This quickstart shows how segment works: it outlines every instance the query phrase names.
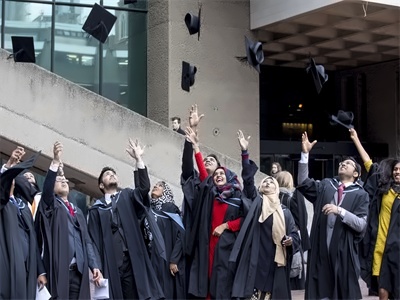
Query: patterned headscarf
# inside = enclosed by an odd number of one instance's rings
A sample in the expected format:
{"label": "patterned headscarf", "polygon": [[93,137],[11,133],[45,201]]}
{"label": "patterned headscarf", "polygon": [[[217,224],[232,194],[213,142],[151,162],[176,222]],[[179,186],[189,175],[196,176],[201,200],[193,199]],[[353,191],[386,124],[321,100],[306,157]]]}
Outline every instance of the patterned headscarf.
{"label": "patterned headscarf", "polygon": [[241,190],[241,186],[236,174],[228,169],[224,167],[220,166],[214,171],[213,176],[214,177],[215,172],[220,169],[224,170],[226,178],[226,182],[227,181],[225,185],[220,187],[215,186],[217,194],[215,198],[220,201],[222,201],[231,198],[235,191],[237,190]]}
{"label": "patterned headscarf", "polygon": [[[157,211],[161,210],[164,203],[169,203],[169,202],[174,204],[173,193],[171,189],[168,184],[163,181],[161,181],[156,184],[159,184],[163,186],[163,192],[161,196],[157,198],[151,198],[150,201],[150,205],[152,210]],[[151,248],[153,237],[147,218],[145,218],[144,223],[144,235],[145,237],[148,241],[148,247]],[[156,221],[157,221],[157,215],[153,214]]]}
{"label": "patterned headscarf", "polygon": [[170,202],[174,203],[174,198],[173,193],[171,189],[168,184],[163,181],[161,181],[157,183],[160,184],[163,186],[163,191],[162,195],[158,198],[151,198],[151,208],[154,210],[161,210],[163,204],[166,203]]}

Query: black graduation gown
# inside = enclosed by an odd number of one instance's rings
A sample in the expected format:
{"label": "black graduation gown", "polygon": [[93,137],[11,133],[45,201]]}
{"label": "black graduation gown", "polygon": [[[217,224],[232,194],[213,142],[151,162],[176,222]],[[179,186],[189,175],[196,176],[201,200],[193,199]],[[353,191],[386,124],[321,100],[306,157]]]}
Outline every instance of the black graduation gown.
{"label": "black graduation gown", "polygon": [[[0,299],[34,299],[36,294],[37,279],[38,275],[45,273],[44,268],[41,261],[33,223],[32,215],[27,205],[22,202],[19,209],[11,202],[6,203],[3,199],[0,211],[0,229],[0,244],[1,269],[0,292]],[[25,265],[21,241],[20,233],[18,228],[19,224],[18,218],[21,218],[27,233],[29,246],[28,251],[28,257]]]}
{"label": "black graduation gown", "polygon": [[[282,204],[289,208],[290,212],[291,212],[294,219],[296,225],[299,229],[301,237],[301,247],[303,251],[307,251],[310,247],[310,241],[307,226],[308,218],[307,209],[305,205],[305,200],[303,195],[296,189],[295,189],[292,195],[287,194],[283,193],[282,198],[280,194]],[[287,198],[291,196],[290,200]],[[290,203],[286,202],[290,201]]]}
{"label": "black graduation gown", "polygon": [[[329,249],[327,246],[327,216],[321,212],[324,205],[331,203],[338,186],[338,180],[325,178],[319,182],[308,178],[296,188],[303,194],[305,198],[314,204],[314,215],[310,237],[311,243],[311,248],[308,252],[306,288],[305,295],[305,299],[320,299],[324,298],[337,299],[361,299],[362,297],[358,281],[360,274],[360,265],[358,253],[358,245],[364,235],[364,232],[358,233],[342,222],[339,216],[336,220],[334,227]],[[346,188],[344,192],[346,195],[342,202],[341,207],[359,217],[366,217],[368,213],[368,195],[361,186],[354,184]]]}
{"label": "black graduation gown", "polygon": [[[179,221],[180,217],[180,212],[177,206],[172,203],[164,203],[161,210],[157,211],[153,210],[153,214],[157,216],[157,224],[164,239],[166,255],[167,260],[165,260],[155,253],[151,253],[151,260],[158,279],[163,290],[166,299],[186,299],[185,264],[184,246],[185,232],[182,221]],[[179,272],[172,276],[169,267],[170,263],[177,264]]]}
{"label": "black graduation gown", "polygon": [[378,164],[374,163],[371,167],[367,178],[364,185],[364,189],[369,193],[370,201],[368,223],[365,235],[363,240],[360,244],[361,276],[370,288],[377,292],[378,287],[386,289],[389,293],[391,299],[400,299],[400,200],[400,195],[397,195],[397,199],[393,203],[385,249],[383,254],[378,286],[372,276],[372,270],[373,254],[377,236],[379,221],[379,214],[383,195],[379,191],[378,185],[379,179]]}
{"label": "black graduation gown", "polygon": [[[226,229],[219,238],[215,250],[211,278],[210,280],[208,274],[209,252],[209,242],[211,231],[211,223],[213,204],[216,194],[216,190],[210,176],[197,187],[194,199],[192,213],[192,226],[187,248],[188,252],[192,257],[189,279],[188,294],[197,297],[205,298],[210,293],[211,298],[216,299],[226,299],[230,298],[234,274],[228,263],[230,252],[236,239],[237,233]],[[244,212],[242,201],[239,207],[229,205],[225,214],[223,223],[243,216]],[[241,191],[236,190],[232,198],[241,198]]]}
{"label": "black graduation gown", "polygon": [[[9,169],[0,175],[0,268],[1,272],[0,279],[0,299],[32,299],[35,297],[37,282],[37,276],[45,272],[41,261],[37,242],[33,228],[33,221],[31,213],[25,202],[18,200],[18,207],[10,202],[10,192],[13,180],[25,169],[32,167],[40,153],[36,153],[35,155]],[[26,263],[23,251],[20,224],[26,233],[28,250]]]}
{"label": "black graduation gown", "polygon": [[[194,202],[196,198],[199,191],[199,186],[201,183],[198,172],[194,169],[193,162],[193,151],[192,144],[185,140],[185,141],[182,159],[182,165],[181,184],[183,195],[183,202],[182,206],[183,216],[183,222],[186,232],[190,233],[192,226],[194,213]],[[187,255],[187,262],[190,263],[192,255],[191,249],[187,249],[186,253]],[[190,234],[185,234],[185,244],[186,246],[190,245],[189,240],[190,242]],[[209,177],[205,180],[211,182],[211,178]]]}
{"label": "black graduation gown", "polygon": [[301,238],[299,250],[301,255],[302,265],[303,267],[298,277],[290,278],[290,285],[292,290],[301,290],[305,288],[305,264],[303,258],[303,253],[309,249],[310,249],[310,241],[307,227],[308,217],[307,211],[306,209],[304,197],[296,188],[292,194],[281,189],[280,195],[281,203],[287,207],[291,212],[296,225],[300,232],[300,236]]}
{"label": "black graduation gown", "polygon": [[[69,254],[68,222],[71,222],[71,217],[66,207],[61,199],[54,195],[54,186],[57,173],[50,170],[49,169],[44,182],[42,197],[40,202],[35,220],[35,226],[38,237],[39,245],[43,246],[43,261],[47,274],[48,283],[47,285],[52,298],[59,299],[69,299],[69,269],[70,261],[68,260]],[[90,265],[99,266],[97,255],[89,257],[88,253],[87,244],[91,242],[87,230],[86,220],[81,210],[77,207],[73,221],[79,229],[82,243],[84,261],[82,279],[79,294],[79,299],[90,299],[89,272],[89,258],[94,262]]]}
{"label": "black graduation gown", "polygon": [[[134,279],[136,283],[136,289],[140,299],[159,299],[164,298],[163,292],[158,281],[147,251],[140,225],[145,216],[148,217],[149,223],[156,243],[163,245],[164,241],[159,239],[159,231],[151,215],[145,208],[143,204],[143,194],[146,199],[150,186],[149,182],[142,185],[148,187],[144,190],[126,188],[120,191],[119,199],[117,203],[117,207],[120,220],[124,233],[131,262]],[[107,205],[103,196],[89,209],[88,226],[89,233],[100,255],[103,273],[103,277],[109,279],[110,291],[110,299],[123,299],[123,295],[114,247],[112,243],[113,239],[112,226],[111,205]],[[148,181],[147,169],[139,169],[139,177]],[[159,253],[165,258],[165,253]],[[155,244],[155,249],[160,248]]]}
{"label": "black graduation gown", "polygon": [[[252,160],[249,164],[243,166],[242,176],[244,184],[243,195],[244,193],[244,201],[252,203],[244,221],[229,258],[232,268],[236,269],[233,285],[232,294],[232,298],[248,298],[252,296],[254,290],[257,272],[257,268],[263,268],[263,263],[259,261],[259,254],[261,239],[260,240],[262,224],[258,222],[262,207],[262,199],[254,185],[254,176],[258,168]],[[285,220],[286,234],[292,237],[292,247],[287,247],[287,261],[286,266],[282,267],[275,266],[272,288],[272,299],[291,299],[289,276],[292,254],[298,250],[300,241],[294,221],[293,217],[288,209],[284,206],[282,206]],[[275,253],[270,257],[273,260]]]}

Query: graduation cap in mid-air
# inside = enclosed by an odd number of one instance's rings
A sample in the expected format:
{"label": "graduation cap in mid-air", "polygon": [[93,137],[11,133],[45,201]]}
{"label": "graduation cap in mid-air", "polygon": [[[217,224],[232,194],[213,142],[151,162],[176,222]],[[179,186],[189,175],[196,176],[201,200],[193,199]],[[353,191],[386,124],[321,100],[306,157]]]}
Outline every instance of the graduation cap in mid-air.
{"label": "graduation cap in mid-air", "polygon": [[243,62],[254,68],[260,73],[260,66],[264,60],[264,54],[263,50],[262,43],[258,41],[254,41],[250,40],[246,35],[245,38],[245,43],[246,57],[236,57],[239,61]]}
{"label": "graduation cap in mid-air", "polygon": [[132,4],[137,2],[137,0],[124,0],[124,5],[128,4]]}
{"label": "graduation cap in mid-air", "polygon": [[197,33],[198,35],[198,40],[200,36],[201,18],[201,8],[200,8],[197,16],[192,14],[193,13],[187,13],[185,16],[184,20],[187,28],[191,36],[192,35]]}
{"label": "graduation cap in mid-air", "polygon": [[331,121],[330,122],[331,125],[335,125],[339,124],[343,126],[348,129],[354,128],[354,126],[352,125],[354,117],[354,116],[353,112],[349,111],[347,111],[339,110],[336,116],[335,115],[331,115],[330,118]]}
{"label": "graduation cap in mid-air", "polygon": [[104,8],[96,3],[95,3],[84,24],[82,28],[83,30],[98,40],[102,43],[106,41],[111,30],[116,21],[117,17],[109,12]]}
{"label": "graduation cap in mid-air", "polygon": [[325,72],[325,68],[321,65],[316,65],[314,59],[310,57],[310,59],[309,64],[308,64],[306,69],[307,73],[311,73],[318,95],[319,94],[321,90],[324,83],[328,80],[328,76]]}
{"label": "graduation cap in mid-air", "polygon": [[190,91],[190,87],[193,86],[193,85],[195,81],[195,75],[197,71],[197,69],[196,67],[191,65],[187,62],[183,61],[182,64],[182,68],[181,85],[182,89],[188,92]]}
{"label": "graduation cap in mid-air", "polygon": [[36,62],[35,58],[34,43],[33,37],[19,36],[11,36],[13,51],[12,49],[13,53],[9,56],[9,58],[13,57],[15,62],[23,62],[34,63]]}

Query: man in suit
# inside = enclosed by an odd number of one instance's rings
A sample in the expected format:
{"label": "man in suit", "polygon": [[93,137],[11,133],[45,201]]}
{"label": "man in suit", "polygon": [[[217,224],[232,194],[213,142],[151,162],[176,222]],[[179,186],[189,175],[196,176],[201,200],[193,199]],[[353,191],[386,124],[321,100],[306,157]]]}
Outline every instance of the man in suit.
{"label": "man in suit", "polygon": [[49,290],[53,299],[90,299],[89,275],[88,271],[90,267],[93,274],[93,280],[98,286],[103,274],[100,271],[99,255],[88,234],[86,220],[81,210],[77,207],[68,201],[69,189],[68,181],[65,177],[61,167],[61,156],[64,148],[60,142],[56,142],[53,147],[53,159],[46,176],[43,187],[42,198],[39,205],[38,215],[35,220],[40,245],[43,245],[43,258],[48,276],[49,280]]}

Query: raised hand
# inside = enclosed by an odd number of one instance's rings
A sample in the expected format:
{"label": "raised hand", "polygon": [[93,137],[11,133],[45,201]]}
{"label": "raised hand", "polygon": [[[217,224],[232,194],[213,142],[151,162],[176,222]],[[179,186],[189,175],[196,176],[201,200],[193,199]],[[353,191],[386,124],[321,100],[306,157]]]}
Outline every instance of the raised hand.
{"label": "raised hand", "polygon": [[53,161],[57,163],[61,163],[61,158],[63,150],[63,145],[59,142],[55,142],[55,144],[53,146]]}
{"label": "raised hand", "polygon": [[358,140],[358,135],[355,129],[353,128],[351,128],[349,129],[350,137],[354,142],[354,140]]}
{"label": "raised hand", "polygon": [[6,164],[6,168],[10,168],[19,163],[22,158],[25,154],[24,148],[20,146],[17,146],[17,147],[12,153],[9,159]]}
{"label": "raised hand", "polygon": [[192,128],[188,127],[185,130],[185,132],[187,140],[193,144],[193,146],[198,146],[199,140],[197,134]]}
{"label": "raised hand", "polygon": [[251,137],[252,136],[248,136],[247,139],[244,136],[243,132],[240,130],[238,130],[237,135],[238,133],[238,138],[239,144],[241,148],[242,151],[244,151],[248,150],[249,141]]}
{"label": "raised hand", "polygon": [[136,160],[140,160],[142,156],[144,153],[145,146],[142,147],[139,143],[138,139],[137,138],[134,142],[132,139],[129,139],[129,142],[128,147],[126,150],[130,156]]}
{"label": "raised hand", "polygon": [[308,138],[307,132],[304,132],[302,135],[302,152],[305,153],[309,153],[313,147],[317,142],[317,140],[314,140],[311,144]]}
{"label": "raised hand", "polygon": [[198,109],[197,104],[195,104],[191,106],[189,117],[189,124],[192,129],[195,129],[198,125],[200,121],[204,116],[204,114],[198,115]]}

